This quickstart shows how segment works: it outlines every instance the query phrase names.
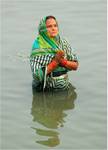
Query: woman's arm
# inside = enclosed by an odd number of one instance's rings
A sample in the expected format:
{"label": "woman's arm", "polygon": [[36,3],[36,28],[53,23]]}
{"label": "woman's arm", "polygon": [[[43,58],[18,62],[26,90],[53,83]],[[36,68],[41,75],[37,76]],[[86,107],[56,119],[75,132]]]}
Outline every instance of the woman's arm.
{"label": "woman's arm", "polygon": [[78,66],[78,62],[76,61],[70,61],[66,59],[62,59],[61,58],[60,63],[61,66],[71,70],[77,70]]}
{"label": "woman's arm", "polygon": [[77,70],[78,66],[78,62],[76,61],[71,61],[64,58],[65,52],[63,50],[59,50],[52,61],[50,61],[52,62],[47,65],[47,74],[51,73],[51,72],[57,68],[58,66],[59,65],[66,68],[70,70]]}
{"label": "woman's arm", "polygon": [[65,58],[60,60],[60,65],[70,70],[77,70],[78,68],[78,64],[79,66],[78,61],[78,59],[76,55],[73,51],[73,49],[69,43],[68,44],[67,40],[64,39],[63,42],[64,44],[63,45],[66,57]]}

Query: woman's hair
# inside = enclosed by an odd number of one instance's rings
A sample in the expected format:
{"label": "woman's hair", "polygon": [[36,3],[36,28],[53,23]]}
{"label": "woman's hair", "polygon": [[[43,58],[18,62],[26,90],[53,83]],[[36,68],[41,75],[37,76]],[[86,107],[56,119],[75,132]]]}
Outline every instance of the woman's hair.
{"label": "woman's hair", "polygon": [[51,16],[46,16],[46,21],[49,19],[53,19],[57,22],[55,17],[50,15]]}

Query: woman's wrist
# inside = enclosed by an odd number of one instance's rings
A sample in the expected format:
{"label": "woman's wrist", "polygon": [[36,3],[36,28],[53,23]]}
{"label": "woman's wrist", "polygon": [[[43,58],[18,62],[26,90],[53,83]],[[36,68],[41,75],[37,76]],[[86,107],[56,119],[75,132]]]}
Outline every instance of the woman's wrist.
{"label": "woman's wrist", "polygon": [[67,68],[71,70],[77,70],[78,66],[78,62],[73,61],[69,61],[66,59],[61,59],[60,61],[60,65],[63,67]]}
{"label": "woman's wrist", "polygon": [[47,74],[51,73],[58,65],[59,63],[54,59],[48,64],[47,69]]}
{"label": "woman's wrist", "polygon": [[60,61],[60,65],[64,67],[64,65],[65,67],[67,63],[67,59],[61,59]]}

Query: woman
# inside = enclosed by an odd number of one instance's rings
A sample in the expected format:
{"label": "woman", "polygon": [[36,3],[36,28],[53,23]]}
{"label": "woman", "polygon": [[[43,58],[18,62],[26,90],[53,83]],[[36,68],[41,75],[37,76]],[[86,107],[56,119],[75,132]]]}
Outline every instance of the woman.
{"label": "woman", "polygon": [[77,58],[75,54],[73,54],[71,47],[68,42],[64,39],[61,38],[59,34],[58,24],[56,18],[53,16],[47,16],[40,21],[39,28],[38,27],[39,34],[36,40],[34,41],[31,54],[30,57],[30,62],[32,73],[34,80],[35,85],[37,89],[37,90],[54,89],[52,90],[60,89],[65,90],[63,89],[68,89],[69,87],[68,75],[67,72],[73,70],[77,70],[78,66],[78,62]]}

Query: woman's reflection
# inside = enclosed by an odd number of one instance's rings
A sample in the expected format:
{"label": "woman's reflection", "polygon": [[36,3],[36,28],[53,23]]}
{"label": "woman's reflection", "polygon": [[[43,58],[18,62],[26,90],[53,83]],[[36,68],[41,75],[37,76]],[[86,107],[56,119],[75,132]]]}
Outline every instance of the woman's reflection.
{"label": "woman's reflection", "polygon": [[[39,123],[44,126],[43,129],[38,128],[34,127],[31,128],[37,132],[35,133],[42,136],[46,136],[50,137],[46,140],[40,140],[35,142],[51,147],[53,147],[59,144],[60,143],[59,134],[56,130],[58,129],[56,128],[62,127],[64,126],[64,122],[65,122],[64,118],[67,116],[66,111],[66,110],[73,109],[74,107],[74,100],[76,99],[77,95],[75,91],[75,89],[71,84],[71,88],[67,91],[53,92],[43,92],[45,93],[40,92],[36,92],[34,88],[33,89],[33,97],[31,113],[33,117],[33,121],[35,122],[35,121]],[[45,126],[48,129],[44,129]]]}

